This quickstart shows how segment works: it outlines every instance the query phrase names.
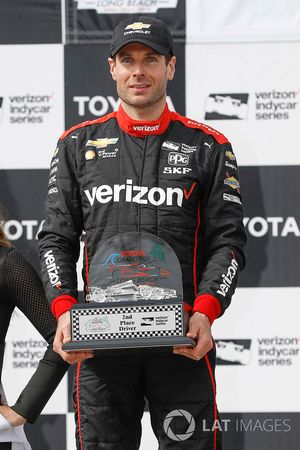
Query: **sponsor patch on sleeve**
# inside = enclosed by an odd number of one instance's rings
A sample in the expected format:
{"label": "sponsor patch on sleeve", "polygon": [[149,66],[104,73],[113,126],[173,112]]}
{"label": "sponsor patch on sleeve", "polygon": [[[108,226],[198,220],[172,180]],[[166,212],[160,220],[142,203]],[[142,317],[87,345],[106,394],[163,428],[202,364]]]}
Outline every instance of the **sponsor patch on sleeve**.
{"label": "sponsor patch on sleeve", "polygon": [[238,196],[232,195],[225,193],[223,193],[223,198],[224,200],[240,204],[242,204],[240,198]]}
{"label": "sponsor patch on sleeve", "polygon": [[227,172],[226,174],[227,178],[225,178],[224,183],[226,185],[235,190],[236,188],[237,192],[240,192],[240,185],[238,180],[233,176],[230,176]]}
{"label": "sponsor patch on sleeve", "polygon": [[226,157],[230,159],[231,161],[235,161],[236,159],[235,155],[232,153],[234,152],[232,152],[228,150],[228,151],[225,152]]}

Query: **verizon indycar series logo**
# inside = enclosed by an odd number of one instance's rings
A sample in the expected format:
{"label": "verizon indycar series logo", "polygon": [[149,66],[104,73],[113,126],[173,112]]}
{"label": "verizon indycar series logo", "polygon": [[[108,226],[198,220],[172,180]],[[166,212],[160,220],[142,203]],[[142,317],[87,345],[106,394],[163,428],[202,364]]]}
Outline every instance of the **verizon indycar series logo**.
{"label": "verizon indycar series logo", "polygon": [[210,94],[206,101],[205,112],[205,120],[215,120],[238,119],[246,119],[248,112],[248,103],[249,93],[240,93],[238,94]]}
{"label": "verizon indycar series logo", "polygon": [[[297,111],[299,104],[299,88],[292,90],[287,90],[279,91],[275,89],[267,91],[268,90],[257,91],[251,94],[253,99],[251,105],[250,114],[257,120],[287,120],[291,118],[293,113]],[[231,120],[235,119],[242,120],[247,118],[249,114],[249,93],[220,93],[216,94],[210,94],[207,99],[205,107],[205,120]]]}
{"label": "verizon indycar series logo", "polygon": [[251,353],[250,351],[251,347],[251,339],[240,340],[242,339],[217,339],[215,342],[216,346],[217,358],[216,360],[218,365],[250,365]]}
{"label": "verizon indycar series logo", "polygon": [[178,0],[110,0],[75,0],[77,3],[77,9],[82,10],[93,9],[99,14],[137,14],[141,13],[146,14],[151,14],[156,13],[160,8],[176,9]]}
{"label": "verizon indycar series logo", "polygon": [[51,114],[54,103],[55,97],[53,93],[49,94],[31,94],[28,93],[20,95],[10,95],[5,98],[0,97],[0,121],[3,104],[5,102],[6,107],[4,118],[11,124],[40,124],[44,123],[48,116]]}

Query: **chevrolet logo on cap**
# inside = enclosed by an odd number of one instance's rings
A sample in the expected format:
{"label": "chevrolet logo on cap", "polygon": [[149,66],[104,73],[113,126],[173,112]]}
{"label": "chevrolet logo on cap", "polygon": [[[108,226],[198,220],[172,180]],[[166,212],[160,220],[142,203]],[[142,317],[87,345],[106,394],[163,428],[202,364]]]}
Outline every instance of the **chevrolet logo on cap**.
{"label": "chevrolet logo on cap", "polygon": [[141,22],[134,22],[134,23],[127,25],[125,29],[140,30],[145,28],[147,29],[152,25],[150,24],[145,24]]}
{"label": "chevrolet logo on cap", "polygon": [[96,140],[88,140],[86,144],[86,146],[92,146],[98,148],[104,148],[110,145],[117,143],[118,139],[119,138],[99,138]]}

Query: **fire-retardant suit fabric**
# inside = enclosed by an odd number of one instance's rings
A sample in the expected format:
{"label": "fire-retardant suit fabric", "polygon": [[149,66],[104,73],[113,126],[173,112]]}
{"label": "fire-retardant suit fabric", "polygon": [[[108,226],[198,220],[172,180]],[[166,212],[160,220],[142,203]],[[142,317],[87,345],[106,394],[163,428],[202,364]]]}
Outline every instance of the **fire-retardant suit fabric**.
{"label": "fire-retardant suit fabric", "polygon": [[[182,269],[183,293],[186,311],[197,311],[206,315],[211,323],[225,311],[235,290],[240,270],[244,267],[244,247],[246,239],[243,223],[243,212],[237,163],[231,145],[221,133],[205,125],[169,111],[167,105],[159,120],[147,122],[135,121],[128,117],[121,106],[116,112],[96,120],[78,125],[65,132],[59,141],[51,163],[45,222],[39,236],[43,280],[53,314],[57,317],[76,303],[78,298],[76,268],[80,247],[80,237],[84,232],[85,252],[83,275],[86,281],[89,263],[101,243],[122,232],[143,231],[154,234],[165,240],[175,251]],[[126,446],[126,430],[137,429],[142,408],[141,398],[148,393],[153,425],[159,439],[160,448],[215,449],[217,444],[217,432],[211,431],[203,447],[189,439],[176,442],[163,430],[162,415],[175,409],[191,410],[198,432],[205,417],[211,425],[217,417],[214,395],[214,349],[198,363],[162,350],[154,352],[143,350],[136,359],[129,351],[131,360],[126,367],[126,358],[118,351],[114,357],[106,354],[80,364],[77,373],[77,386],[78,448],[91,450],[102,449],[138,449],[139,431],[129,433],[131,443]],[[115,395],[115,413],[105,420],[115,422],[116,444],[111,444],[104,432],[106,422],[102,422],[101,413],[113,390]],[[155,395],[149,394],[151,381],[147,371],[165,364],[168,377],[161,376],[161,386],[157,385]],[[127,405],[123,412],[124,424],[120,426],[118,401]],[[167,382],[173,372],[177,382]],[[160,406],[164,403],[164,395],[169,402],[165,408]],[[135,418],[128,412],[132,406]],[[105,378],[110,372],[109,384]],[[123,368],[117,369],[118,360]]]}

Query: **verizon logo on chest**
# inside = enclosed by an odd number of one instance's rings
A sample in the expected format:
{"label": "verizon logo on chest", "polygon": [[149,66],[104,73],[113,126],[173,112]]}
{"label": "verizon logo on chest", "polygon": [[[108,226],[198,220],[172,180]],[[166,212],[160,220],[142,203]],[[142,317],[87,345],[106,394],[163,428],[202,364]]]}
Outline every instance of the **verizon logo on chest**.
{"label": "verizon logo on chest", "polygon": [[184,193],[182,189],[169,187],[165,189],[158,187],[149,188],[148,186],[141,186],[133,185],[132,179],[127,179],[125,184],[114,184],[113,186],[105,185],[101,185],[97,187],[94,187],[90,190],[85,190],[84,192],[91,206],[93,206],[96,200],[99,203],[104,204],[110,202],[127,202],[132,203],[147,204],[149,203],[155,206],[163,205],[164,204],[168,206],[176,205],[180,207],[182,206],[183,197]]}

